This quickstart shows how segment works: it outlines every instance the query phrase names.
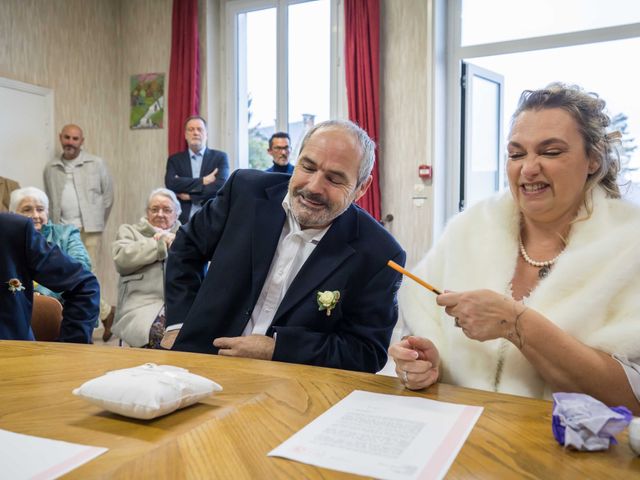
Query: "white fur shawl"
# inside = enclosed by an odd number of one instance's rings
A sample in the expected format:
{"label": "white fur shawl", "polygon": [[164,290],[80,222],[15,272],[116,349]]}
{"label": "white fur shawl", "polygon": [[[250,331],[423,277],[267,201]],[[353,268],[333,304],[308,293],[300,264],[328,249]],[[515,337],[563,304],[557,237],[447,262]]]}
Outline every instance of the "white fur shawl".
{"label": "white fur shawl", "polygon": [[[593,195],[593,214],[588,220],[576,222],[572,227],[567,246],[548,276],[539,283],[526,302],[529,307],[539,312],[583,343],[606,352],[628,355],[632,359],[640,359],[640,243],[637,238],[640,233],[640,209],[622,200],[608,199],[598,188]],[[415,270],[417,275],[439,288],[457,291],[487,288],[506,295],[515,270],[518,254],[519,214],[510,194],[506,192],[484,201],[455,217],[448,225],[442,237]],[[412,333],[432,339],[440,351],[443,362],[443,382],[469,387],[535,397],[549,397],[551,392],[536,371],[513,345],[501,339],[483,342],[468,339],[436,303],[435,296],[409,279],[405,279],[399,293],[400,317]],[[500,382],[496,385],[496,371],[501,348],[503,350],[504,364]]]}

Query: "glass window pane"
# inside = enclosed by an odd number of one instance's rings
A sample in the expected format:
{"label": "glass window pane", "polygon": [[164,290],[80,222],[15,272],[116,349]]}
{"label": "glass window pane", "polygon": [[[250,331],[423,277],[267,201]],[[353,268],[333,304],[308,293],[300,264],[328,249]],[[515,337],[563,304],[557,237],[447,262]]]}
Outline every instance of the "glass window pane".
{"label": "glass window pane", "polygon": [[466,180],[465,203],[465,209],[499,190],[501,145],[500,119],[501,111],[501,92],[502,80],[499,75],[494,75],[490,72],[482,72],[468,65],[467,84],[467,99],[469,103],[467,111],[466,128],[469,132],[468,141],[465,147],[465,176]]}
{"label": "glass window pane", "polygon": [[288,58],[288,128],[293,149],[291,158],[296,158],[300,141],[308,128],[318,122],[329,119],[330,109],[330,0],[317,0],[288,6],[289,37]]}
{"label": "glass window pane", "polygon": [[[635,87],[636,79],[640,77],[640,64],[634,60],[640,48],[640,38],[625,40],[487,57],[470,59],[477,66],[503,74],[505,80],[504,93],[504,124],[503,139],[507,136],[511,116],[515,109],[522,90],[541,88],[554,81],[580,85],[588,91],[595,92],[606,101],[608,114],[612,117],[619,116],[615,127],[623,132],[623,148],[621,155],[623,170],[620,180],[633,182],[627,196],[640,204],[640,191],[633,185],[640,185],[640,151],[637,147],[640,141],[640,91]],[[623,194],[628,189],[623,188]]]}
{"label": "glass window pane", "polygon": [[269,138],[274,131],[276,115],[276,77],[277,73],[276,56],[276,8],[271,8],[238,15],[238,118],[239,166],[263,169],[271,166],[272,162],[267,152]]}
{"label": "glass window pane", "polygon": [[580,31],[589,29],[609,27],[640,22],[640,2],[636,0],[539,0],[533,2],[529,0],[462,0],[461,14],[462,18],[461,43],[464,46]]}

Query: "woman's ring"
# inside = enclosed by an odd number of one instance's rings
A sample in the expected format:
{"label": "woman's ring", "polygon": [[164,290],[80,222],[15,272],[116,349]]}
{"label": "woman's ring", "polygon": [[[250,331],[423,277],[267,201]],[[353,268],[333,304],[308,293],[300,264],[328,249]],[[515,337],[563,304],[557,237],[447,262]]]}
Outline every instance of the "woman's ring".
{"label": "woman's ring", "polygon": [[461,326],[459,322],[459,319],[456,317],[454,318],[455,322],[455,327],[461,328]]}
{"label": "woman's ring", "polygon": [[402,380],[404,384],[407,384],[408,382],[408,372],[403,370],[402,373]]}

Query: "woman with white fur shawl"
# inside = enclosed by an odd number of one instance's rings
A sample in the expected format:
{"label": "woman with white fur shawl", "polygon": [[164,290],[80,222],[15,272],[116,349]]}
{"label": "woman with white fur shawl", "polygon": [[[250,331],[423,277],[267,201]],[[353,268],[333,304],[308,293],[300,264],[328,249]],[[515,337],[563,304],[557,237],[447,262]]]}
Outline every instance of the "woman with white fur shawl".
{"label": "woman with white fur shawl", "polygon": [[439,381],[467,387],[548,399],[554,390],[587,393],[610,405],[625,405],[638,415],[640,411],[640,258],[636,239],[640,231],[640,208],[621,200],[616,178],[620,166],[612,146],[617,137],[604,131],[609,122],[601,99],[574,86],[551,84],[546,89],[524,92],[512,121],[507,170],[511,191],[483,201],[451,220],[442,238],[413,272],[446,292],[436,297],[409,279],[403,283],[399,293],[400,321],[396,330],[411,334],[391,346],[389,353],[396,364],[396,372],[408,389],[421,389]]}

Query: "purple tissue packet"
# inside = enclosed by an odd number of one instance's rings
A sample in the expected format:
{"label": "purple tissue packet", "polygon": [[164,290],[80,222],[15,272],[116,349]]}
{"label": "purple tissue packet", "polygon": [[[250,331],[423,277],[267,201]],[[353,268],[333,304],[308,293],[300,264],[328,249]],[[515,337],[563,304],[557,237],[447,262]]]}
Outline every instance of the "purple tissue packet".
{"label": "purple tissue packet", "polygon": [[608,449],[611,443],[617,443],[614,436],[625,428],[633,418],[631,412],[625,407],[609,407],[589,395],[577,393],[553,393],[553,399],[554,403],[552,421],[552,430],[555,438],[560,445],[578,450],[594,451]]}

